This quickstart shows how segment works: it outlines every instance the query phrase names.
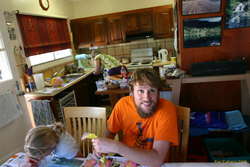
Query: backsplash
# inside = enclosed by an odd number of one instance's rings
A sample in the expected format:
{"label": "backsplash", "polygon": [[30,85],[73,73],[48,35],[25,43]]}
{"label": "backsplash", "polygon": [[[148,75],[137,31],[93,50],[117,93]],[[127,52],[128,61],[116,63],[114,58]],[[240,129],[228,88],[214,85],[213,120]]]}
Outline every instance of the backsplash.
{"label": "backsplash", "polygon": [[[132,49],[145,48],[153,48],[154,56],[157,56],[158,50],[161,48],[166,48],[171,56],[173,55],[174,47],[173,49],[174,43],[173,45],[174,40],[173,38],[169,38],[167,39],[161,39],[157,40],[151,39],[140,40],[127,43],[117,44],[110,45],[104,46],[99,47],[97,50],[102,53],[108,54],[115,57],[120,60],[123,58],[129,58],[130,60],[131,51]],[[83,53],[88,54],[90,53],[90,50],[88,48],[84,48],[79,50],[79,53]]]}
{"label": "backsplash", "polygon": [[[174,48],[173,47],[173,41],[175,41],[171,38],[167,39],[161,39],[157,40],[151,39],[140,40],[127,43],[117,44],[110,45],[99,47],[98,50],[99,52],[111,55],[115,57],[120,60],[123,58],[129,58],[130,60],[131,51],[132,49],[145,48],[153,48],[154,56],[156,56],[158,52],[159,48],[167,48],[170,55],[173,55]],[[60,71],[67,63],[65,63],[55,66],[52,67],[54,68],[49,68],[45,70],[41,71],[44,75],[44,78],[48,78],[52,76],[54,73]],[[90,52],[89,48],[84,48],[86,49],[80,49],[79,52],[80,53],[90,54],[91,50]],[[70,63],[74,62],[73,61],[71,62],[67,62]]]}

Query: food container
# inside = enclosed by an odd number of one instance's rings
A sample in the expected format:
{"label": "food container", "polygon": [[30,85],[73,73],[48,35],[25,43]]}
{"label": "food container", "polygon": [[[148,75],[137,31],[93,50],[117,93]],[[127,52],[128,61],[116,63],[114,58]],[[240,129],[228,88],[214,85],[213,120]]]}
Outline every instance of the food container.
{"label": "food container", "polygon": [[45,86],[43,75],[43,73],[39,73],[37,74],[33,74],[33,76],[37,90],[40,90],[44,88]]}

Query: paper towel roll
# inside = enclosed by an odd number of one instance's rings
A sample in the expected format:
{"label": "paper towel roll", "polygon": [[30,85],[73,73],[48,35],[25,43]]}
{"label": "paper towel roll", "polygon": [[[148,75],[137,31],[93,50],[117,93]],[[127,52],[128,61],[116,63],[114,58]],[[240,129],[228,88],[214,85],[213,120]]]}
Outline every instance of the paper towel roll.
{"label": "paper towel roll", "polygon": [[39,73],[37,74],[33,74],[33,76],[36,86],[37,90],[43,89],[45,85],[44,82],[43,73]]}

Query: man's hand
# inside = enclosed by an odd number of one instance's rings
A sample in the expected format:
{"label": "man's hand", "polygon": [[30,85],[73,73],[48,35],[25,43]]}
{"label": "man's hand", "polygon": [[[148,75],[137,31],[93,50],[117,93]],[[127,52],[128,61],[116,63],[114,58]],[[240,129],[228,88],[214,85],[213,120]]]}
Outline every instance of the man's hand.
{"label": "man's hand", "polygon": [[106,138],[95,138],[97,139],[92,139],[92,141],[95,151],[99,153],[118,153],[118,148],[120,143],[114,140]]}

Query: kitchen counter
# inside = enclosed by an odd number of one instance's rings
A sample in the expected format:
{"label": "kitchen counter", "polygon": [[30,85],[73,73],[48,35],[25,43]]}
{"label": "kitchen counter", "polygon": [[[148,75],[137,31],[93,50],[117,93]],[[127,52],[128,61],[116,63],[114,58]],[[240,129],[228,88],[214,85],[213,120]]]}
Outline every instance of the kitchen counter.
{"label": "kitchen counter", "polygon": [[87,71],[81,76],[80,76],[65,84],[61,87],[56,88],[52,87],[45,87],[44,89],[28,93],[25,94],[26,99],[27,98],[38,97],[51,97],[55,96],[63,91],[68,88],[74,85],[88,76],[94,72],[94,69],[91,69]]}

